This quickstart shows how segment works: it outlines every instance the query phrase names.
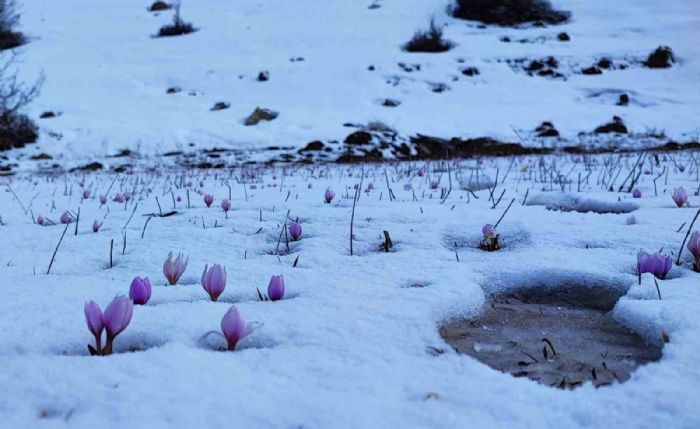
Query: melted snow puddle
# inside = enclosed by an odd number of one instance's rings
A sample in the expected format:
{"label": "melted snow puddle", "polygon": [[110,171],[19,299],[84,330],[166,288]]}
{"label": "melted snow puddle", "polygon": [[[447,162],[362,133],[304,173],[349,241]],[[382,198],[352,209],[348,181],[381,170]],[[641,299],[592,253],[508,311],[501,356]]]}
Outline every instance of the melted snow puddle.
{"label": "melted snow puddle", "polygon": [[443,325],[440,329],[440,334],[458,353],[467,354],[493,368],[517,377],[527,377],[542,384],[562,388],[574,388],[590,381],[597,387],[628,380],[635,369],[644,364],[659,360],[661,356],[661,346],[646,343],[644,339],[623,325],[614,320],[610,312],[621,295],[615,291],[597,291],[584,287],[573,287],[559,290],[530,289],[494,295],[480,314],[472,319],[463,319]]}

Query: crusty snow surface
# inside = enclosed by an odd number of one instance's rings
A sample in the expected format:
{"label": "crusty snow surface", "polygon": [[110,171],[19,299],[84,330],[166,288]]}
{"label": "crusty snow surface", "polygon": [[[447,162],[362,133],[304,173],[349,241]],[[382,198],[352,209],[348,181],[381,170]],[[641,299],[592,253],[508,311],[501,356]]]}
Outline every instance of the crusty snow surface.
{"label": "crusty snow surface", "polygon": [[[698,352],[700,348],[700,287],[687,250],[665,281],[660,281],[661,300],[647,275],[639,286],[634,272],[638,250],[676,253],[699,204],[697,167],[688,155],[660,155],[660,166],[648,155],[638,186],[643,198],[615,192],[638,157],[613,156],[488,159],[442,163],[174,172],[45,176],[24,174],[2,179],[0,198],[0,293],[0,427],[147,428],[237,427],[252,428],[527,428],[700,428]],[[488,294],[505,288],[536,287],[564,288],[577,283],[593,288],[629,288],[613,310],[614,317],[653,343],[668,335],[661,360],[639,368],[627,383],[596,389],[590,383],[572,391],[563,391],[496,371],[468,356],[456,354],[437,332],[441,322],[476,314]],[[134,276],[149,276],[154,288],[150,303],[135,308],[132,323],[116,340],[114,356],[90,357],[85,346],[92,341],[83,316],[83,303],[93,299],[103,307],[117,294],[126,294]],[[233,303],[247,321],[261,325],[233,351],[221,351],[222,341],[210,333]],[[211,302],[198,282],[205,265],[224,264],[229,280],[219,302]],[[71,223],[48,276],[47,268],[64,226],[37,226],[30,217],[41,215],[57,222],[64,209],[81,212],[76,236]],[[183,251],[191,260],[180,284],[168,287],[160,269],[169,251]],[[498,227],[505,248],[491,253],[477,249],[482,225],[496,222],[512,199],[514,203]],[[303,237],[280,256],[274,254],[287,211],[303,225]],[[255,288],[265,291],[271,274],[285,276],[288,296],[277,302],[259,302]],[[496,181],[495,196],[503,199],[492,209],[489,190],[464,191],[476,181]],[[348,254],[354,185],[362,185],[354,220],[354,256]],[[676,208],[669,194],[679,185],[689,190],[689,207]],[[379,251],[383,230],[389,231],[395,245],[391,253]],[[143,231],[147,213],[159,213],[156,196],[163,212],[175,209],[178,215],[152,219]],[[127,206],[111,201],[114,194],[126,191],[134,193]],[[225,216],[219,205],[228,195],[231,186],[232,210]],[[327,186],[337,193],[332,205],[322,202]],[[90,229],[93,219],[104,219],[103,229],[97,234]],[[114,268],[109,268],[109,241],[114,240]],[[101,206],[97,198],[111,187],[108,204]],[[202,193],[214,195],[212,208],[204,206]],[[595,213],[633,208],[630,214]],[[439,181],[439,189],[430,190],[430,181]],[[92,194],[81,202],[83,188]],[[631,214],[639,223],[626,224]],[[396,198],[391,202],[387,182]]]}
{"label": "crusty snow surface", "polygon": [[[342,124],[365,124],[378,119],[405,136],[419,133],[447,138],[488,136],[517,142],[513,128],[524,138],[543,121],[552,121],[567,142],[579,143],[578,135],[620,116],[633,133],[662,134],[681,142],[697,140],[700,127],[700,4],[694,0],[556,0],[552,4],[573,14],[570,23],[542,28],[479,28],[476,22],[454,19],[447,14],[448,0],[380,0],[372,10],[370,0],[306,0],[302,3],[285,0],[232,1],[226,0],[183,0],[182,17],[199,31],[182,37],[153,38],[161,26],[172,21],[173,12],[148,13],[149,1],[23,0],[21,29],[31,40],[22,50],[21,75],[29,82],[43,70],[47,78],[43,90],[29,112],[35,119],[44,111],[58,112],[58,117],[40,120],[41,141],[19,152],[25,156],[45,152],[64,166],[79,165],[129,149],[138,157],[150,157],[172,151],[193,151],[210,148],[245,149],[247,159],[271,158],[269,152],[258,152],[268,147],[299,148],[314,140],[342,140],[354,130]],[[401,48],[418,29],[426,29],[431,18],[445,28],[445,37],[455,43],[454,49],[440,54],[404,52]],[[506,61],[550,57],[559,59],[566,80],[534,76],[512,69]],[[672,68],[649,70],[638,64],[660,45],[671,46],[678,61]],[[587,77],[579,72],[604,57],[633,64],[630,68]],[[277,120],[245,127],[242,120],[259,106],[280,112]],[[614,105],[622,92],[630,95],[629,107]],[[381,106],[386,97],[400,100],[402,105],[394,108]],[[479,67],[479,76],[462,76],[462,68]],[[257,76],[262,69],[270,72],[270,81],[258,83]],[[231,103],[228,110],[209,111],[216,102]],[[398,63],[421,65],[419,71],[406,72]],[[437,94],[431,91],[434,84],[446,84],[450,89]],[[555,36],[567,31],[572,41],[560,43]],[[180,87],[181,93],[165,94],[169,87]],[[500,42],[505,35],[514,42]]]}

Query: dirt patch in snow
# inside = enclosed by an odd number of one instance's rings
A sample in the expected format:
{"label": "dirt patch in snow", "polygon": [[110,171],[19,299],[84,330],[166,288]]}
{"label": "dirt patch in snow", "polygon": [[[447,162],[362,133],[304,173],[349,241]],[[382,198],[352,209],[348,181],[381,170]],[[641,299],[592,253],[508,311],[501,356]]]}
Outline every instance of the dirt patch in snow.
{"label": "dirt patch in snow", "polygon": [[498,294],[491,297],[480,314],[473,318],[451,322],[440,327],[440,334],[458,353],[467,354],[495,369],[519,377],[526,377],[548,386],[571,389],[590,382],[598,387],[628,380],[635,369],[644,364],[659,360],[661,356],[661,346],[654,344],[648,344],[643,338],[615,320],[610,313],[622,292],[605,288],[592,289],[584,286],[567,286],[559,289],[535,288]]}

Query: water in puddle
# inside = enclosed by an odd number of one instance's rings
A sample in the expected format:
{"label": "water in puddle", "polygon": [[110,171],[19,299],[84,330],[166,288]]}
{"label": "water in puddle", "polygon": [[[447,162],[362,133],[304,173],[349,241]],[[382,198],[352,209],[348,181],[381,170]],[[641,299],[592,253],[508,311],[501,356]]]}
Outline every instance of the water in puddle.
{"label": "water in puddle", "polygon": [[470,355],[493,368],[517,377],[527,377],[540,383],[561,388],[573,388],[590,381],[597,387],[626,381],[637,367],[646,363],[659,360],[661,356],[661,346],[649,344],[640,336],[614,320],[610,312],[621,294],[614,291],[597,291],[587,288],[567,288],[562,290],[536,289],[505,293],[493,296],[479,315],[471,319],[460,320],[443,325],[440,330],[441,335],[457,352]]}

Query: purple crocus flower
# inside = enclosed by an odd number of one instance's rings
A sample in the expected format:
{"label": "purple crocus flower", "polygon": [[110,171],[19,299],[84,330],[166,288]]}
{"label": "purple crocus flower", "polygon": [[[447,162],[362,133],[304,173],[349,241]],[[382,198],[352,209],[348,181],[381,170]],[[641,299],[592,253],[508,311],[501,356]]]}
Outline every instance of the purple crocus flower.
{"label": "purple crocus flower", "polygon": [[686,203],[688,198],[686,190],[682,187],[678,187],[680,188],[675,188],[673,192],[672,197],[673,200],[679,208],[684,206]]}
{"label": "purple crocus flower", "polygon": [[231,206],[231,204],[229,200],[227,199],[223,199],[221,203],[221,206],[224,212],[226,213],[230,210]]}
{"label": "purple crocus flower", "polygon": [[687,249],[690,251],[694,258],[693,268],[696,272],[700,272],[700,234],[698,231],[694,231],[691,235],[687,244]]}
{"label": "purple crocus flower", "polygon": [[490,224],[486,224],[482,229],[483,238],[486,239],[492,239],[495,237],[494,226]]}
{"label": "purple crocus flower", "polygon": [[214,198],[212,195],[208,194],[207,193],[204,197],[204,201],[207,207],[210,207],[214,200]]}
{"label": "purple crocus flower", "polygon": [[406,183],[405,185],[404,183],[403,189],[406,191],[412,190],[412,185],[410,183]]}
{"label": "purple crocus flower", "polygon": [[302,229],[300,224],[297,219],[289,225],[289,234],[293,242],[294,241],[298,241],[301,237],[302,233]]}
{"label": "purple crocus flower", "polygon": [[100,204],[103,205],[107,203],[107,197],[104,195],[100,195],[99,198]]}
{"label": "purple crocus flower", "polygon": [[244,320],[235,306],[231,306],[222,319],[221,324],[221,330],[228,343],[228,350],[235,350],[236,345],[239,341],[250,333],[250,332]]}
{"label": "purple crocus flower", "polygon": [[184,259],[182,253],[178,253],[177,257],[173,262],[173,253],[170,251],[166,260],[163,265],[163,273],[168,281],[169,285],[175,285],[179,279],[185,271],[187,267],[189,258]]}
{"label": "purple crocus flower", "polygon": [[62,224],[66,224],[71,222],[71,218],[70,214],[66,211],[61,215],[60,220]]}
{"label": "purple crocus flower", "polygon": [[626,219],[626,224],[629,225],[633,225],[638,223],[638,222],[635,216],[633,214]]}
{"label": "purple crocus flower", "polygon": [[92,229],[94,233],[100,232],[99,231],[103,223],[96,220],[93,222]]}
{"label": "purple crocus flower", "polygon": [[102,320],[102,312],[98,304],[93,301],[89,301],[84,306],[84,312],[88,328],[95,338],[95,349],[96,354],[101,354],[101,338],[104,327]]}
{"label": "purple crocus flower", "polygon": [[660,280],[664,280],[671,268],[672,264],[672,260],[671,256],[662,254],[658,252],[649,254],[645,252],[639,252],[637,258],[637,272],[640,277],[645,273],[650,273]]}
{"label": "purple crocus flower", "polygon": [[284,297],[285,290],[284,279],[282,275],[273,275],[269,283],[268,290],[268,296],[271,301],[275,301],[280,300]]}
{"label": "purple crocus flower", "polygon": [[142,305],[147,303],[151,296],[151,285],[149,280],[147,277],[143,278],[137,276],[133,280],[130,286],[129,296],[133,303],[138,305]]}
{"label": "purple crocus flower", "polygon": [[423,177],[425,173],[425,172],[424,168],[420,168],[417,173],[417,174],[419,177]]}
{"label": "purple crocus flower", "polygon": [[330,204],[335,196],[335,193],[329,188],[327,188],[324,194],[324,200],[326,204]]}
{"label": "purple crocus flower", "polygon": [[642,195],[640,190],[638,188],[634,188],[632,192],[633,199],[634,198],[641,198]]}
{"label": "purple crocus flower", "polygon": [[103,356],[111,354],[113,340],[127,327],[131,320],[133,312],[133,304],[131,300],[124,296],[117,296],[108,306],[105,310],[102,316],[102,321],[107,333],[107,339],[105,347],[102,351]]}
{"label": "purple crocus flower", "polygon": [[218,298],[224,290],[226,285],[226,270],[216,263],[210,270],[206,265],[201,278],[201,283],[204,289],[209,295],[212,301],[217,301]]}
{"label": "purple crocus flower", "polygon": [[679,171],[679,172],[683,173],[685,170],[685,166],[683,165],[678,165],[677,167]]}
{"label": "purple crocus flower", "polygon": [[124,194],[119,193],[114,196],[113,201],[120,203],[125,203],[126,201]]}
{"label": "purple crocus flower", "polygon": [[36,220],[36,223],[43,226],[45,222],[45,218],[41,215],[39,215]]}
{"label": "purple crocus flower", "polygon": [[84,199],[88,199],[90,195],[90,191],[88,190],[84,190],[82,194],[82,198]]}
{"label": "purple crocus flower", "polygon": [[430,184],[430,189],[434,190],[438,189],[439,183],[438,181],[431,181]]}

